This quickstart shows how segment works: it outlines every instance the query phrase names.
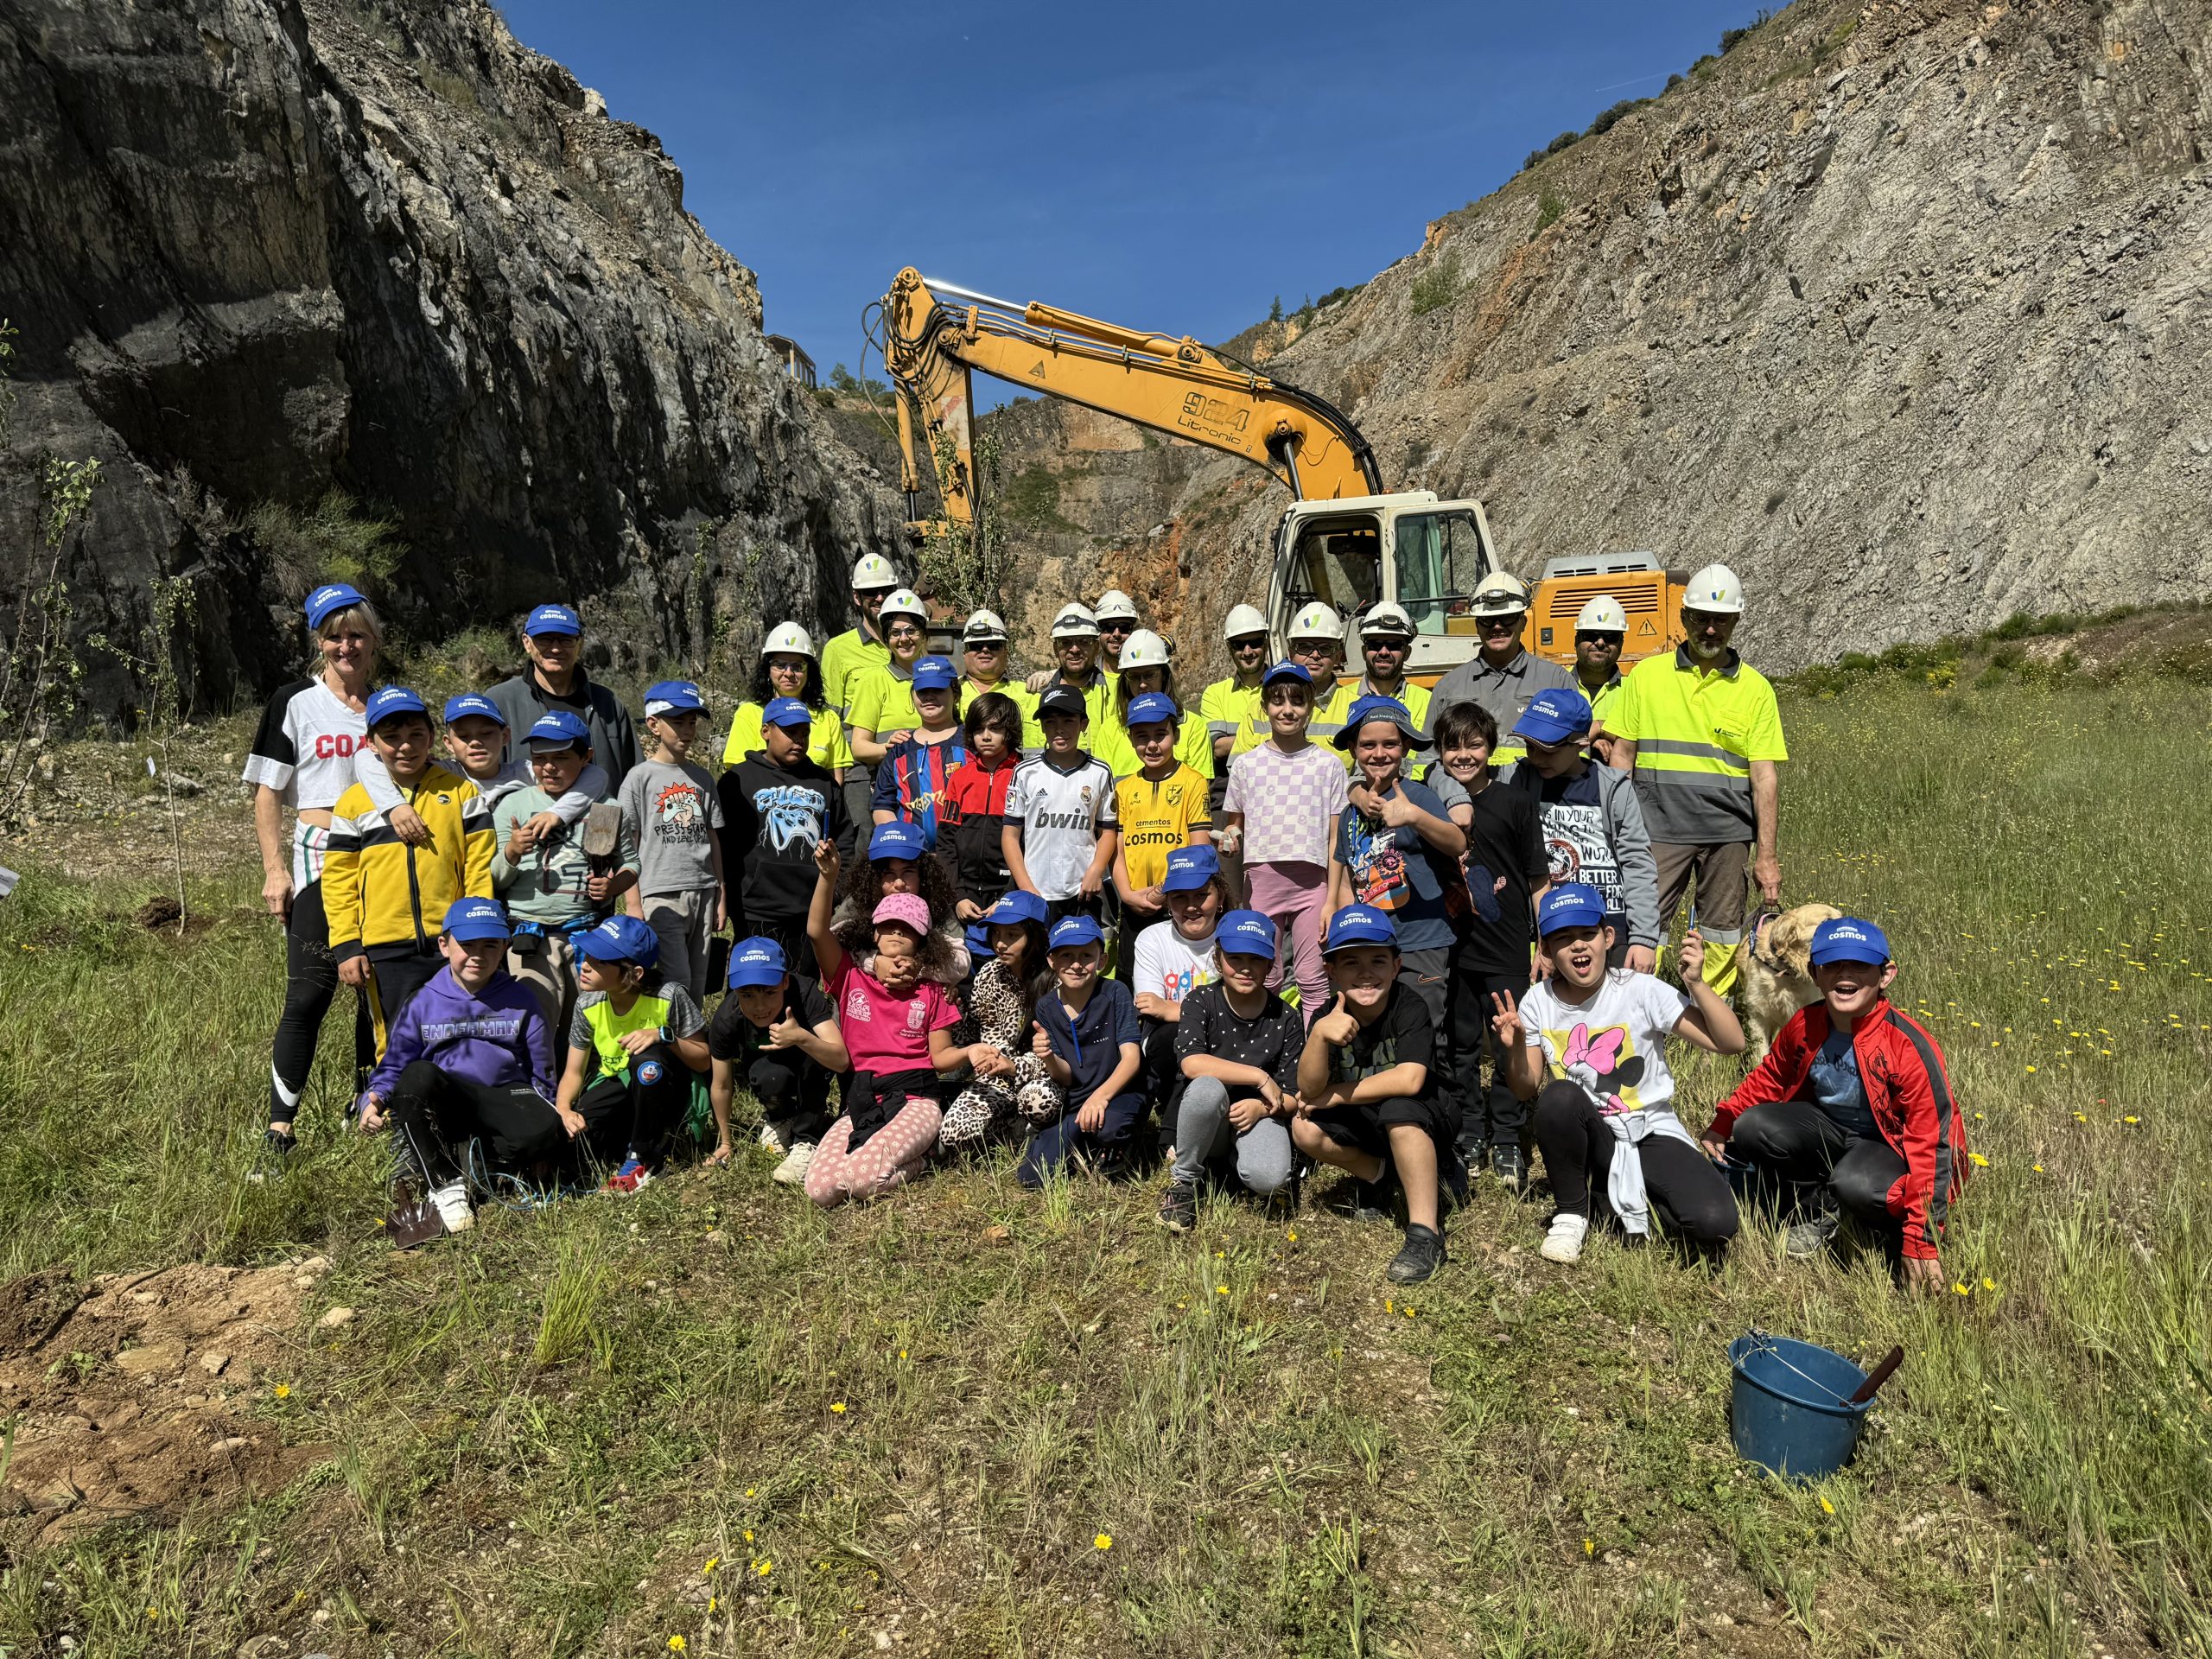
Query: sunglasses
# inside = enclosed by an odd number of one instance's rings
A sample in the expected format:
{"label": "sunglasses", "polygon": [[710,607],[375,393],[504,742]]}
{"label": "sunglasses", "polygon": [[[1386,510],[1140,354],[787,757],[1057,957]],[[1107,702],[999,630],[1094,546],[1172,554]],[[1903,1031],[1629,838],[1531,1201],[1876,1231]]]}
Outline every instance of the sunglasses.
{"label": "sunglasses", "polygon": [[1323,658],[1333,654],[1333,647],[1326,642],[1300,642],[1291,645],[1291,656],[1294,658]]}
{"label": "sunglasses", "polygon": [[1119,620],[1103,621],[1099,626],[1101,633],[1128,633],[1133,632],[1135,625],[1129,622]]}
{"label": "sunglasses", "polygon": [[1618,646],[1624,644],[1624,635],[1618,632],[1592,631],[1579,632],[1576,636],[1576,643],[1610,644]]}

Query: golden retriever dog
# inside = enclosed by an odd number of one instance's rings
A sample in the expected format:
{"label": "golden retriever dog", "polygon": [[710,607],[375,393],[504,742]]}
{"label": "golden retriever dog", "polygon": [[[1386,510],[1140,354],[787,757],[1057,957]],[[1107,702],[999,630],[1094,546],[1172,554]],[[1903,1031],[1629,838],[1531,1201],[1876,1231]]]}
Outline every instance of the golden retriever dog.
{"label": "golden retriever dog", "polygon": [[1810,974],[1809,944],[1819,925],[1843,914],[1831,905],[1804,904],[1777,913],[1761,912],[1751,924],[1741,956],[1738,1002],[1749,1040],[1748,1060],[1754,1066],[1765,1057],[1775,1035],[1796,1011],[1821,999],[1819,991]]}

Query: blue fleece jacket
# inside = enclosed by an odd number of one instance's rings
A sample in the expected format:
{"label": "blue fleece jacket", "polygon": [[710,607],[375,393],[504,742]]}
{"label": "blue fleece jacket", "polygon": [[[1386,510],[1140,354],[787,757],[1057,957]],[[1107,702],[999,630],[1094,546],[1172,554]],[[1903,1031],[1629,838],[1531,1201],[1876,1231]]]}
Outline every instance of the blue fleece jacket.
{"label": "blue fleece jacket", "polygon": [[391,1028],[384,1057],[369,1081],[366,1090],[388,1102],[404,1068],[416,1059],[427,1059],[456,1078],[490,1087],[511,1087],[529,1083],[550,1102],[556,1093],[551,1039],[535,994],[502,968],[476,996],[457,983],[449,967],[442,969],[406,1002]]}

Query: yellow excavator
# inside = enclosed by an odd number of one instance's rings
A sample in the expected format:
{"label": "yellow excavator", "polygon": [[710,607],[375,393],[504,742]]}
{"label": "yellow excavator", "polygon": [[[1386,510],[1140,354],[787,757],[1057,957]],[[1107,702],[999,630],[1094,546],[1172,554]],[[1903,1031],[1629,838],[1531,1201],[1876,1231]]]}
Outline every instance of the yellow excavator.
{"label": "yellow excavator", "polygon": [[[1286,652],[1288,619],[1310,600],[1325,600],[1350,620],[1384,600],[1402,605],[1417,626],[1407,672],[1428,684],[1476,653],[1471,596],[1483,577],[1501,566],[1479,501],[1440,499],[1433,491],[1386,492],[1372,449],[1351,420],[1319,397],[1284,384],[1195,340],[1133,330],[1040,303],[1019,304],[924,276],[911,266],[899,271],[869,327],[893,381],[908,514],[916,515],[923,485],[917,446],[937,477],[944,520],[972,524],[978,483],[974,463],[972,372],[980,372],[1245,459],[1271,474],[1294,497],[1277,530],[1267,613],[1278,656]],[[1550,561],[1535,586],[1524,642],[1530,652],[1571,665],[1576,615],[1591,597],[1609,593],[1628,614],[1623,665],[1677,643],[1681,572],[1669,572],[1649,553]],[[916,522],[925,535],[943,522]]]}

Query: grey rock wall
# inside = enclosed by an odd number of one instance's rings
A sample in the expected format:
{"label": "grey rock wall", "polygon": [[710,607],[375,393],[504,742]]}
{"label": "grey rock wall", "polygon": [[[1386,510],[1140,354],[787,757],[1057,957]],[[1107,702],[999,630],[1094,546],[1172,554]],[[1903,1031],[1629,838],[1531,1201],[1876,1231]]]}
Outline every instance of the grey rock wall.
{"label": "grey rock wall", "polygon": [[[19,328],[16,410],[0,464],[0,624],[19,602],[35,529],[41,455],[99,456],[105,474],[69,570],[79,634],[137,640],[156,578],[188,582],[195,620],[173,644],[193,703],[215,709],[262,694],[301,657],[296,600],[323,571],[286,564],[244,527],[264,503],[308,509],[335,488],[396,521],[408,553],[381,595],[415,641],[493,624],[550,596],[579,601],[619,664],[715,669],[747,661],[767,612],[839,626],[843,571],[861,550],[893,551],[903,512],[874,465],[853,454],[764,351],[757,283],[683,209],[682,177],[650,133],[617,120],[561,67],[518,46],[489,5],[379,0],[163,0],[140,5],[18,0],[0,22],[0,309]],[[143,687],[98,651],[87,652],[89,712],[123,718]]]}
{"label": "grey rock wall", "polygon": [[[1726,558],[1753,587],[1745,639],[1763,660],[1783,667],[2041,612],[2196,596],[2212,591],[2212,0],[2052,0],[2010,5],[1931,0],[1860,6],[1800,0],[1698,76],[1430,226],[1421,247],[1303,327],[1255,330],[1241,342],[1276,374],[1347,410],[1376,446],[1389,482],[1483,498],[1509,565],[1532,577],[1552,556],[1649,547],[1683,566]],[[1173,599],[1186,642],[1208,647],[1228,605],[1265,591],[1265,550],[1283,495],[1233,461],[1166,449],[1119,459],[1137,509],[1069,486],[1054,556],[1090,592],[1168,518],[1184,575]],[[1068,473],[1091,464],[1076,437],[1094,418],[1029,404],[1007,416],[1024,450]],[[1174,318],[1128,319],[1173,332]]]}

